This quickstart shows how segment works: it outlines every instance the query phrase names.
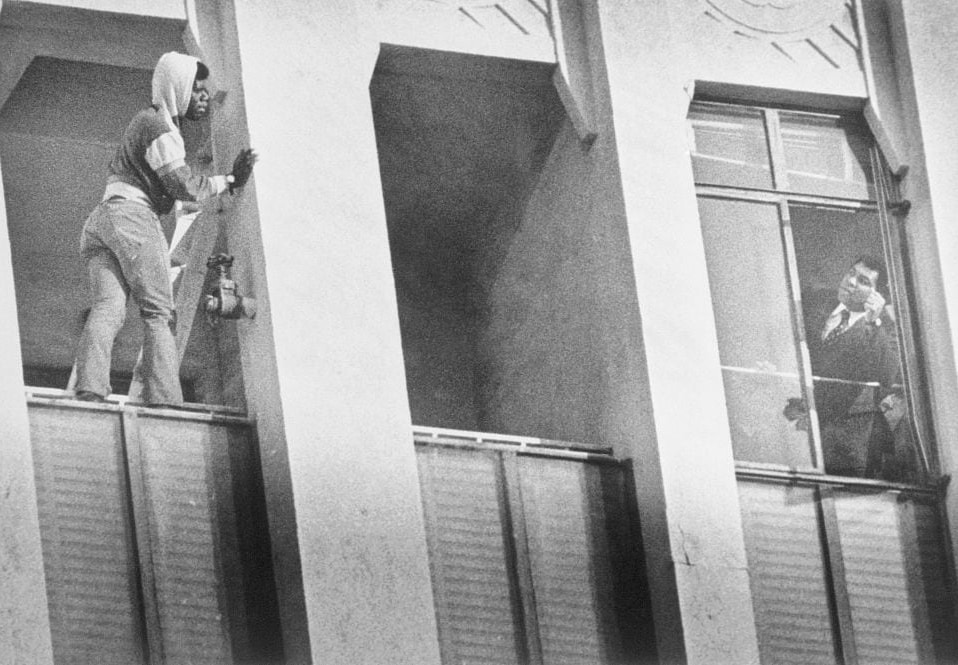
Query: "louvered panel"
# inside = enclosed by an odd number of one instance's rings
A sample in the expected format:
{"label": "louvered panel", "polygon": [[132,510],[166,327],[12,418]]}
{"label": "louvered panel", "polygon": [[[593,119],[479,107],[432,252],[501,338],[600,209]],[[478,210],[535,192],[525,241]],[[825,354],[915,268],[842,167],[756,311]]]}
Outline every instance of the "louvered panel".
{"label": "louvered panel", "polygon": [[520,649],[516,625],[514,589],[510,581],[508,555],[503,527],[497,457],[493,454],[436,448],[419,448],[418,457],[427,526],[427,534],[444,664],[518,664]]}
{"label": "louvered panel", "polygon": [[942,649],[941,638],[954,631],[954,627],[943,635],[940,612],[944,609],[946,618],[951,613],[943,583],[946,572],[937,522],[930,507],[914,504],[893,493],[876,495],[841,494],[836,501],[840,537],[850,600],[856,648],[861,662],[879,665],[898,665],[933,662],[936,636]]}
{"label": "louvered panel", "polygon": [[523,456],[520,460],[520,477],[541,643],[544,661],[550,665],[620,662],[621,645],[614,613],[614,591],[600,469],[580,462]]}
{"label": "louvered panel", "polygon": [[907,504],[915,531],[915,545],[914,560],[909,567],[915,574],[915,583],[926,598],[931,640],[937,663],[958,663],[958,616],[954,602],[954,591],[947,582],[952,579],[949,572],[942,525],[937,506],[915,501]]}
{"label": "louvered panel", "polygon": [[[211,664],[232,662],[231,649],[223,583],[217,559],[218,525],[214,471],[211,467],[211,450],[228,444],[224,429],[211,423],[139,418],[139,433],[150,529],[150,539],[163,650],[166,665],[198,663]],[[216,469],[225,474],[228,469]]]}
{"label": "louvered panel", "polygon": [[35,463],[40,524],[49,599],[54,658],[57,665],[86,665],[90,663],[126,665],[144,661],[141,649],[143,632],[121,440],[120,419],[115,413],[38,407],[29,408]]}
{"label": "louvered panel", "polygon": [[743,524],[761,661],[765,665],[834,665],[837,661],[835,639],[829,605],[815,491],[807,488],[741,481],[739,487]]}

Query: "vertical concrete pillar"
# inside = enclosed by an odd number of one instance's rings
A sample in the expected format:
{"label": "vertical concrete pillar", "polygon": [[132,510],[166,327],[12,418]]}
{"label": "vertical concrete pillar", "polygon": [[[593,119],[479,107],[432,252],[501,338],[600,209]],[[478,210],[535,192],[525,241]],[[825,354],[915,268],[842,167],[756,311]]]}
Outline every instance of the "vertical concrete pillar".
{"label": "vertical concrete pillar", "polygon": [[0,663],[53,664],[49,617],[40,536],[33,460],[23,380],[16,302],[1,171],[0,173],[0,311],[5,314],[0,321],[0,400],[3,405],[0,419],[0,550]]}
{"label": "vertical concrete pillar", "polygon": [[600,142],[604,133],[614,135],[639,308],[642,357],[637,360],[647,381],[640,394],[642,428],[636,433],[632,448],[650,577],[656,631],[662,664],[758,663],[759,658],[736,483],[705,258],[687,144],[685,120],[689,99],[676,66],[666,2],[585,2],[591,56],[598,79],[596,84]]}
{"label": "vertical concrete pillar", "polygon": [[239,289],[258,300],[257,319],[239,324],[247,398],[258,423],[285,642],[290,662],[438,664],[437,634],[393,280],[368,86],[379,48],[364,16],[365,3],[351,0],[216,3],[203,0],[190,9],[191,20],[199,26],[197,40],[226,89],[223,111],[230,121],[214,131],[217,171],[227,172],[236,149],[250,143],[262,156],[252,185],[227,204],[224,220]]}
{"label": "vertical concrete pillar", "polygon": [[[952,65],[958,58],[958,5],[948,0],[887,0],[888,21],[893,44],[894,63],[887,62],[883,65],[896,73],[901,106],[886,109],[886,115],[900,114],[899,120],[890,126],[901,134],[892,138],[903,148],[903,161],[910,168],[903,180],[903,195],[913,203],[905,225],[910,250],[909,261],[915,285],[915,300],[925,359],[938,449],[943,474],[954,476],[958,471],[958,414],[954,407],[958,400],[958,381],[955,350],[958,346],[958,228],[953,222],[958,205],[958,144],[955,140],[954,100],[958,94],[958,74]],[[950,525],[958,525],[958,492],[952,482],[947,501]],[[958,529],[951,528],[953,551],[958,553]],[[898,101],[894,95],[884,96]]]}

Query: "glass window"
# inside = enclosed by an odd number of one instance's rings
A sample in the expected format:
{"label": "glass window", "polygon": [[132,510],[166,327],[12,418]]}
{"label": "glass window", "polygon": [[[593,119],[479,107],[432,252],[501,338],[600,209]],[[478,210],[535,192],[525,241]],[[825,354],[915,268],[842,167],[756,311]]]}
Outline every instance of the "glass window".
{"label": "glass window", "polygon": [[[715,168],[693,150],[700,216],[739,488],[743,529],[761,662],[765,665],[848,662],[955,662],[954,600],[949,583],[946,530],[940,521],[942,496],[933,479],[934,459],[921,377],[915,366],[916,346],[903,257],[904,237],[897,218],[887,213],[889,201],[900,200],[876,150],[856,119],[765,109],[739,109],[738,117],[763,117],[773,179],[763,188],[741,178],[741,169]],[[737,115],[724,105],[693,105],[693,128]],[[714,140],[711,148],[727,157],[737,150]]]}
{"label": "glass window", "polygon": [[[904,285],[889,278],[903,272],[895,221],[883,213],[886,190],[876,190],[869,139],[857,122],[838,116],[694,104],[690,117],[697,136],[706,138],[693,152],[700,212],[735,460],[741,463],[893,482],[917,483],[926,480],[930,465],[925,443],[929,427],[917,419],[916,370],[906,362],[913,343],[905,334],[910,319]],[[757,142],[773,146],[768,171],[777,175],[762,187],[742,178],[741,161],[731,157],[754,153]],[[711,127],[724,127],[733,117],[752,129],[718,138]]]}
{"label": "glass window", "polygon": [[[799,277],[804,324],[814,388],[814,402],[821,439],[826,473],[900,481],[916,481],[919,466],[914,443],[914,429],[905,398],[900,350],[902,346],[895,320],[896,302],[889,289],[879,216],[876,211],[848,210],[794,204],[789,208]],[[849,311],[847,325],[842,323],[841,311]]]}
{"label": "glass window", "polygon": [[875,192],[872,183],[869,152],[870,142],[862,128],[846,119],[836,117],[781,113],[781,135],[790,190],[822,195],[866,199],[875,199]]}
{"label": "glass window", "polygon": [[782,415],[784,405],[792,398],[802,398],[802,387],[798,363],[799,354],[793,330],[788,277],[783,257],[783,242],[779,208],[776,204],[707,197],[700,197],[699,203],[719,346],[735,459],[809,468],[812,464],[807,428],[797,428]]}
{"label": "glass window", "polygon": [[759,188],[771,187],[772,181],[769,153],[762,113],[757,110],[726,106],[710,106],[693,108],[689,115],[690,135],[693,170],[697,182]]}

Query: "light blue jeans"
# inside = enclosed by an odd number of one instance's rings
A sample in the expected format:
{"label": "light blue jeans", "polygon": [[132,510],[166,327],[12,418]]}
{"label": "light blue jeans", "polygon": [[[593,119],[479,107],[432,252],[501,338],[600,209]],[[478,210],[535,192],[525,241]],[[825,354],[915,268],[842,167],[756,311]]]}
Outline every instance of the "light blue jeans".
{"label": "light blue jeans", "polygon": [[175,323],[174,307],[169,277],[168,246],[157,215],[145,205],[122,199],[112,199],[99,204],[84,223],[81,240],[81,252],[87,264],[93,301],[80,341],[77,358],[77,391],[88,391],[104,396],[111,392],[109,380],[113,343],[125,319],[127,298],[132,297],[138,307],[144,328],[142,367],[144,402],[154,404],[181,404],[182,400],[174,331]]}

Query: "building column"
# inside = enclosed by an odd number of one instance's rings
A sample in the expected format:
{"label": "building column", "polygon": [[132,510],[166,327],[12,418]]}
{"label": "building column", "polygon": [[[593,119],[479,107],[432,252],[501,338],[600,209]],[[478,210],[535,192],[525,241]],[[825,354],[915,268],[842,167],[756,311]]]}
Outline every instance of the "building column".
{"label": "building column", "polygon": [[688,150],[685,119],[689,102],[672,44],[667,3],[590,1],[584,4],[590,52],[596,77],[599,142],[612,135],[621,179],[622,207],[628,229],[639,312],[634,334],[641,342],[636,362],[642,376],[636,400],[640,405],[639,428],[634,434],[632,450],[660,657],[664,664],[758,663],[759,656],[734,466],[702,235]]}
{"label": "building column", "polygon": [[16,301],[2,179],[0,170],[0,310],[5,313],[0,322],[0,400],[3,404],[0,428],[0,562],[0,663],[53,664],[49,616],[41,544],[33,459],[24,387]]}
{"label": "building column", "polygon": [[[954,476],[958,471],[958,382],[956,354],[958,344],[958,228],[953,222],[958,205],[958,148],[956,144],[953,100],[958,93],[958,74],[952,65],[958,58],[958,6],[948,0],[887,0],[887,16],[897,79],[897,91],[880,90],[879,100],[889,99],[884,116],[899,116],[888,126],[897,132],[891,139],[902,148],[902,160],[908,169],[902,181],[902,194],[912,205],[904,225],[910,251],[908,258],[914,283],[917,322],[921,337],[942,475]],[[946,502],[953,553],[958,551],[958,488],[951,482]]]}
{"label": "building column", "polygon": [[228,203],[224,215],[235,278],[243,294],[257,298],[257,318],[238,325],[249,408],[257,419],[285,644],[290,662],[438,664],[438,639],[394,285],[368,86],[380,47],[363,12],[367,3],[341,0],[319,2],[235,0],[232,4],[198,0],[190,11],[199,47],[211,62],[216,85],[227,92],[220,113],[229,127],[217,129],[214,116],[214,149],[219,173],[228,169],[237,149],[249,144],[261,154],[251,186]]}

